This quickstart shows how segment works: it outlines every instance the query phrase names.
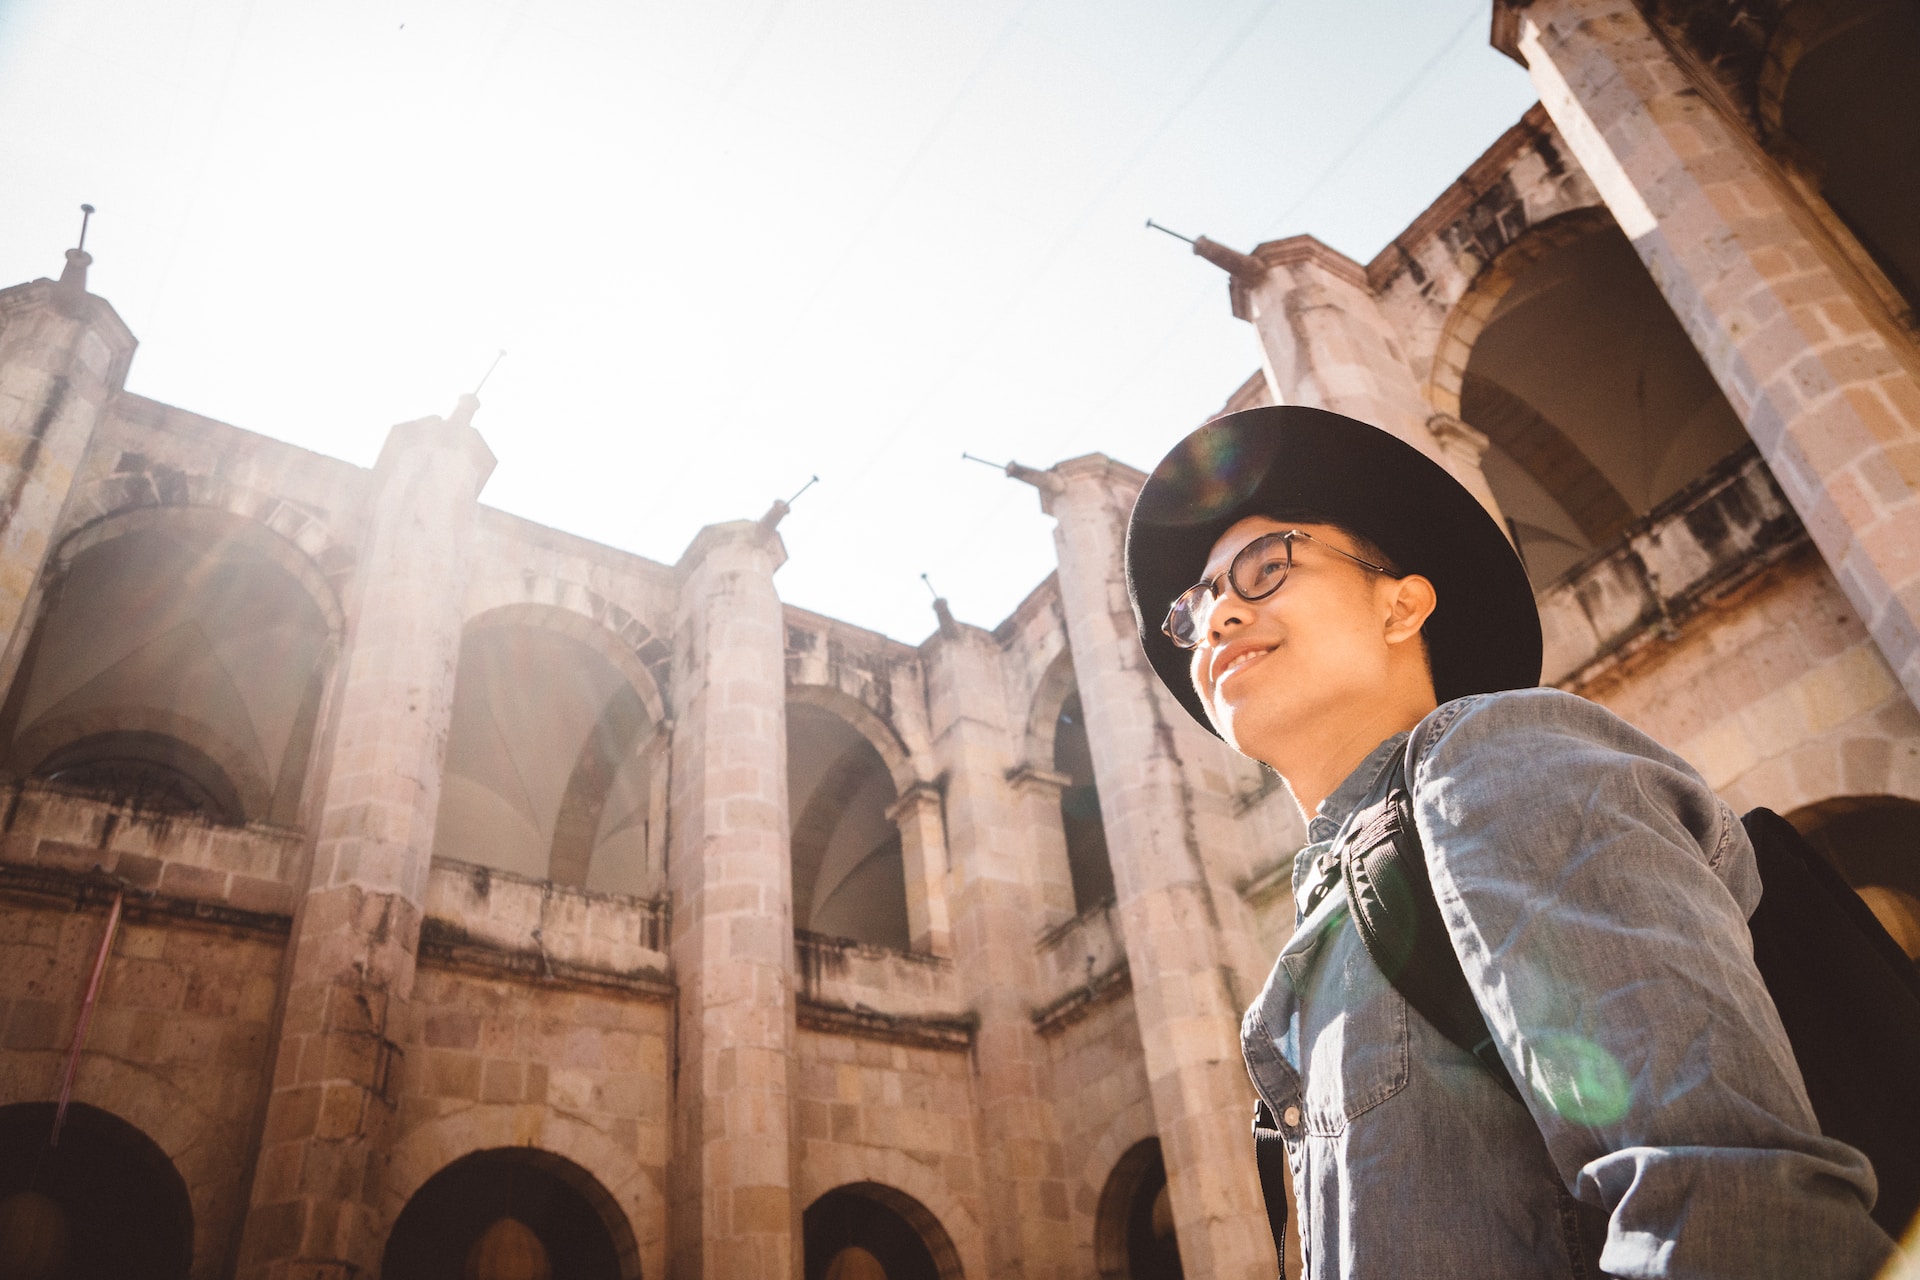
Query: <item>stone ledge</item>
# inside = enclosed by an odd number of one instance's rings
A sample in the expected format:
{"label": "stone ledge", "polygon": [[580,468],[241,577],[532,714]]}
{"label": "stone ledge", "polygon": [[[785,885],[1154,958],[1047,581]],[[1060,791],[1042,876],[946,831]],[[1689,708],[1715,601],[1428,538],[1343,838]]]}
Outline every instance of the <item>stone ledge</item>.
{"label": "stone ledge", "polygon": [[418,956],[420,963],[497,979],[504,978],[546,987],[569,987],[619,991],[646,999],[672,1002],[678,990],[669,972],[650,966],[621,972],[599,969],[554,958],[537,948],[522,949],[505,947],[472,937],[446,921],[428,915],[422,922]]}
{"label": "stone ledge", "polygon": [[290,935],[292,918],[290,913],[253,910],[216,902],[130,887],[124,880],[103,871],[83,872],[54,867],[0,863],[0,892],[14,897],[56,901],[69,909],[108,905],[116,891],[125,891],[124,914],[127,922],[144,924],[171,921],[283,937]]}
{"label": "stone ledge", "polygon": [[1083,1019],[1100,1006],[1118,999],[1132,992],[1130,969],[1126,961],[1122,961],[1092,978],[1083,986],[1034,1011],[1031,1016],[1036,1032],[1044,1037],[1051,1037]]}
{"label": "stone ledge", "polygon": [[810,1000],[803,997],[796,1004],[796,1021],[800,1028],[823,1033],[847,1035],[907,1046],[964,1052],[971,1049],[978,1026],[978,1017],[972,1013],[946,1016],[922,1016],[892,1015],[868,1008],[856,1008]]}

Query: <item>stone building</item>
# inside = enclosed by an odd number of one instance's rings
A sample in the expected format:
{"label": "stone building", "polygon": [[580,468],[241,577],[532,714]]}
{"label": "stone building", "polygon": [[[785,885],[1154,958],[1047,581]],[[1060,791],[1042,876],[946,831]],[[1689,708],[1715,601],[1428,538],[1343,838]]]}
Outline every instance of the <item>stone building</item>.
{"label": "stone building", "polygon": [[[0,964],[0,1250],[15,1274],[201,1278],[493,1277],[1259,1277],[1274,1266],[1251,1160],[1235,1023],[1292,922],[1285,872],[1303,831],[1285,789],[1184,720],[1141,661],[1117,570],[1123,521],[1141,473],[1098,454],[1014,473],[1057,521],[1058,568],[992,631],[951,618],[911,646],[781,603],[779,515],[710,526],[666,566],[489,510],[477,499],[494,462],[472,420],[478,403],[397,427],[366,470],[124,391],[135,342],[72,250],[63,276],[0,290]],[[1201,240],[1256,338],[1262,368],[1228,404],[1313,403],[1377,422],[1445,461],[1510,527],[1540,591],[1551,681],[1605,703],[1692,759],[1735,807],[1766,803],[1810,830],[1912,953],[1920,952],[1920,106],[1920,17],[1891,0],[1496,0],[1492,40],[1529,69],[1542,100],[1369,264],[1301,235],[1241,253]]]}

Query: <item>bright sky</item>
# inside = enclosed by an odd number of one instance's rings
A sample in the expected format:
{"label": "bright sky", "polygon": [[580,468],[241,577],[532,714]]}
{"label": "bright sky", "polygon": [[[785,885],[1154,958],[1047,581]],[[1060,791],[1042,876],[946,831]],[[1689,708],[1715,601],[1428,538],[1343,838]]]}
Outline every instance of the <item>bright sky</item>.
{"label": "bright sky", "polygon": [[1033,491],[959,454],[1045,466],[1095,450],[1145,468],[1257,368],[1252,330],[1229,316],[1224,277],[1143,219],[1245,248],[1304,230],[1364,262],[1431,201],[1534,100],[1525,72],[1488,48],[1485,0],[27,0],[0,1],[0,284],[57,274],[84,200],[95,204],[92,283],[140,337],[130,390],[365,466],[393,423],[449,410],[505,348],[476,422],[499,459],[484,502],[670,564],[703,524],[749,517],[820,476],[781,528],[791,556],[777,581],[786,600],[917,643],[933,626],[923,571],[965,621],[994,626],[1053,566],[1052,532]]}

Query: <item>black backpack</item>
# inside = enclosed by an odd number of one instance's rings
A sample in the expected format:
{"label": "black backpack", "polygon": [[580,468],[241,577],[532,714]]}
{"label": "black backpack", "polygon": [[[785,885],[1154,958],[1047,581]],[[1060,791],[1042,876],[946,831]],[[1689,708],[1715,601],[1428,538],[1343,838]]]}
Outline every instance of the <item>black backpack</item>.
{"label": "black backpack", "polygon": [[[1871,1216],[1897,1240],[1920,1208],[1920,972],[1833,867],[1779,815],[1760,807],[1741,819],[1755,850],[1763,897],[1749,919],[1755,962],[1781,1016],[1823,1133],[1863,1151],[1874,1167],[1880,1192]],[[1409,797],[1402,758],[1396,758],[1386,797],[1357,815],[1343,854],[1342,872],[1357,930],[1370,957],[1413,1009],[1455,1044],[1467,1050],[1515,1098],[1521,1097],[1497,1051],[1447,933],[1433,892]],[[1285,1145],[1264,1102],[1255,1111],[1256,1152],[1269,1221],[1283,1259],[1286,1213]]]}

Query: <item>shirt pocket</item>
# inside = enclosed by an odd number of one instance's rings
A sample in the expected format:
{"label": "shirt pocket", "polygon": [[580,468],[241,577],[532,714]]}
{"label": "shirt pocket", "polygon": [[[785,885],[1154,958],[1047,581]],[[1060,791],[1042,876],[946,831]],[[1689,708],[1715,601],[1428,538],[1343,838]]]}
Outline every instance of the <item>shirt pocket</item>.
{"label": "shirt pocket", "polygon": [[1282,958],[1299,1000],[1299,1068],[1303,1079],[1304,1122],[1308,1134],[1338,1136],[1359,1116],[1404,1090],[1410,1078],[1410,1043],[1407,1005],[1369,957],[1348,914],[1343,910],[1321,928],[1315,941]]}

